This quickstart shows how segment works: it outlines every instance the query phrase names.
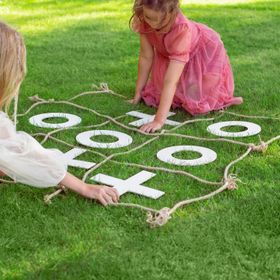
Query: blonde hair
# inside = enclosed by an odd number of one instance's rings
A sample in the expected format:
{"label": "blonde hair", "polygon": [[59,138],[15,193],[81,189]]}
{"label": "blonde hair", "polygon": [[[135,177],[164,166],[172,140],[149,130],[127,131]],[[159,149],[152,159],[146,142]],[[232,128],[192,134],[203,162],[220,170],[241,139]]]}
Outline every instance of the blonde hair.
{"label": "blonde hair", "polygon": [[22,37],[17,31],[6,24],[0,21],[0,110],[4,109],[6,113],[8,113],[10,105],[13,99],[15,99],[15,104],[17,104],[17,99],[19,91],[20,86],[25,76],[26,72],[26,50],[24,42]]}
{"label": "blonde hair", "polygon": [[132,11],[133,13],[131,17],[129,22],[130,24],[130,28],[134,31],[138,31],[140,24],[144,21],[143,16],[143,7],[145,6],[156,11],[159,11],[165,13],[165,15],[170,14],[171,16],[169,21],[166,25],[161,28],[160,32],[164,33],[167,32],[170,25],[175,19],[180,9],[179,6],[179,0],[135,0],[134,3]]}

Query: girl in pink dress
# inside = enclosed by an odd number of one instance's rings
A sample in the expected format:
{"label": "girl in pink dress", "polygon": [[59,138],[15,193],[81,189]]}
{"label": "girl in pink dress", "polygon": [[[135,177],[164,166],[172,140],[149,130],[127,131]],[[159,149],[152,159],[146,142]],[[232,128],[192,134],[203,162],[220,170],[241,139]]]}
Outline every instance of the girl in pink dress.
{"label": "girl in pink dress", "polygon": [[132,29],[140,34],[140,51],[138,67],[138,76],[135,94],[131,102],[136,105],[142,98],[147,105],[159,108],[153,121],[141,127],[141,131],[149,133],[161,129],[164,124],[171,106],[175,108],[182,108],[192,115],[203,114],[230,106],[242,103],[242,97],[233,97],[234,87],[233,74],[227,54],[219,34],[205,25],[189,20],[180,12],[178,0],[135,0],[131,22]]}

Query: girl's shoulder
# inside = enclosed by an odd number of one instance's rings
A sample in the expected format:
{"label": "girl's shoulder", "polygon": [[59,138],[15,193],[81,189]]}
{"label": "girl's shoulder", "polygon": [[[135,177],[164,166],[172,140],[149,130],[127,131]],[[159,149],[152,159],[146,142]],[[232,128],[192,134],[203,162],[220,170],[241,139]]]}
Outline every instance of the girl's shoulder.
{"label": "girl's shoulder", "polygon": [[188,28],[189,24],[189,21],[185,15],[180,11],[177,15],[175,20],[171,28],[171,31],[177,30],[179,27],[179,29],[182,28]]}
{"label": "girl's shoulder", "polygon": [[181,11],[177,14],[177,15],[175,20],[170,29],[167,35],[172,37],[175,36],[175,37],[180,34],[183,33],[185,33],[190,30],[190,24],[188,19],[184,15]]}

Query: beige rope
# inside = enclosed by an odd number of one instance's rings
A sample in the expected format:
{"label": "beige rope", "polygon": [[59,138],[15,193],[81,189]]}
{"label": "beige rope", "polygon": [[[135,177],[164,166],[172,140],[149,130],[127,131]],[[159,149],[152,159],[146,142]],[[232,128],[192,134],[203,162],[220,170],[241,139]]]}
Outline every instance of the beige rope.
{"label": "beige rope", "polygon": [[[247,147],[251,144],[249,144],[239,141],[223,138],[206,138],[193,136],[189,135],[185,135],[173,133],[164,133],[164,136],[170,136],[178,138],[182,138],[194,140],[209,142],[225,142],[233,144],[235,144]],[[151,134],[154,135],[156,134]]]}
{"label": "beige rope", "polygon": [[[48,102],[43,104],[50,104],[48,103],[57,104],[65,104],[81,109],[89,111],[100,117],[106,118],[107,119],[117,125],[125,129],[138,133],[148,136],[162,136],[160,135],[178,137],[188,139],[203,141],[207,141],[211,142],[215,141],[220,142],[226,142],[230,143],[245,146],[247,147],[251,144],[244,143],[239,141],[227,139],[225,138],[205,138],[188,135],[177,134],[173,133],[166,133],[165,131],[167,130],[161,130],[165,133],[147,133],[143,132],[138,129],[129,127],[119,122],[114,118],[107,115],[102,114],[92,109],[79,105],[66,101],[55,101],[51,100],[49,101],[45,101]],[[188,120],[179,125],[178,126],[178,127],[182,127],[182,126],[190,123],[199,122],[200,122],[204,119],[198,119],[196,120]],[[206,119],[203,121],[207,121],[214,120],[214,118],[209,118],[211,119]],[[177,129],[177,127],[173,127],[175,128],[168,130],[171,131]]]}
{"label": "beige rope", "polygon": [[262,142],[258,145],[252,144],[250,144],[250,146],[252,150],[252,151],[261,152],[263,153],[267,150],[268,146],[265,142],[261,141]]}
{"label": "beige rope", "polygon": [[264,143],[267,145],[269,145],[278,140],[280,140],[280,135],[277,136],[272,138],[266,142]]}
{"label": "beige rope", "polygon": [[276,120],[280,120],[280,118],[278,117],[274,117],[262,116],[248,115],[240,114],[232,112],[230,112],[226,110],[220,110],[221,113],[222,111],[222,113],[231,115],[240,117],[244,118],[257,119],[265,119]]}
{"label": "beige rope", "polygon": [[2,183],[13,184],[17,182],[13,181],[2,179],[0,177],[0,182]]}
{"label": "beige rope", "polygon": [[120,164],[133,167],[137,167],[143,169],[153,171],[162,171],[175,174],[179,174],[182,175],[187,176],[195,180],[204,184],[215,186],[218,185],[222,185],[222,182],[214,182],[203,179],[188,172],[181,170],[176,170],[160,167],[152,167],[144,165],[132,163],[123,162],[119,162],[112,160],[111,161],[111,162]]}
{"label": "beige rope", "polygon": [[[148,211],[148,215],[147,222],[152,227],[156,227],[164,225],[171,217],[172,213],[176,211],[179,207],[183,207],[184,205],[207,199],[227,189],[229,190],[233,190],[237,188],[237,184],[235,183],[239,180],[237,178],[232,176],[233,175],[228,175],[229,169],[235,164],[246,157],[252,150],[250,146],[245,154],[240,157],[236,160],[232,161],[226,168],[224,174],[224,184],[220,188],[209,194],[201,197],[196,198],[183,201],[176,204],[172,209],[166,208],[166,207],[160,210],[151,209],[137,204],[121,203],[117,203],[112,206],[118,206],[135,207],[143,210]],[[139,166],[144,167],[144,166],[133,164],[127,164],[133,166]],[[275,137],[274,141],[275,141],[280,137]],[[56,191],[55,195],[60,192]],[[61,143],[65,141],[60,140]],[[69,145],[72,146],[74,145]],[[162,168],[157,168],[160,169]]]}
{"label": "beige rope", "polygon": [[[95,128],[99,128],[109,123],[110,123],[110,121],[106,121],[100,124],[87,126],[77,127],[60,128],[52,131],[46,134],[45,138],[41,141],[41,144],[44,144],[48,139],[52,135],[65,130],[75,130],[86,129]],[[120,119],[126,117],[126,115],[122,115],[115,118],[116,119]]]}
{"label": "beige rope", "polygon": [[[146,170],[155,171],[162,171],[170,173],[184,175],[196,180],[202,183],[215,186],[216,185],[222,185],[222,182],[214,182],[206,180],[187,172],[182,170],[175,170],[166,168],[158,167],[152,167],[135,163],[121,162],[114,160],[110,159],[107,161],[118,164],[128,166],[141,168]],[[49,136],[49,139],[65,145],[72,148],[77,148],[79,147],[68,143],[64,141],[51,136]],[[107,159],[107,156],[99,152],[92,150],[88,150],[86,151],[100,156],[106,159]],[[31,135],[34,136],[41,136],[45,137],[46,134],[42,133],[38,133]]]}
{"label": "beige rope", "polygon": [[146,211],[150,213],[159,213],[159,211],[155,209],[146,207],[138,204],[128,203],[114,203],[110,204],[110,206],[114,206],[119,207],[117,206],[129,207],[136,208]]}
{"label": "beige rope", "polygon": [[[40,101],[34,104],[25,112],[21,114],[16,115],[19,117],[20,117],[24,116],[28,114],[30,112],[36,107],[40,105],[47,104],[49,104],[49,101]],[[32,97],[32,101],[34,100],[33,98],[34,96]]]}
{"label": "beige rope", "polygon": [[100,88],[106,92],[110,93],[110,94],[114,95],[123,99],[127,99],[126,97],[120,94],[116,93],[110,89],[109,88],[107,83],[100,83],[99,87],[97,85],[93,84],[92,83],[92,88],[97,88],[97,90],[100,86]]}
{"label": "beige rope", "polygon": [[100,91],[89,91],[78,94],[78,95],[68,99],[68,101],[72,101],[82,96],[88,95],[92,95],[102,93],[107,93],[107,91],[102,90]]}
{"label": "beige rope", "polygon": [[60,185],[58,190],[57,190],[53,193],[49,195],[45,195],[44,198],[44,202],[47,204],[51,204],[51,201],[54,196],[56,196],[62,192],[66,192],[67,190],[67,188],[62,185]]}
{"label": "beige rope", "polygon": [[[94,91],[89,91],[81,93],[69,99],[68,100],[68,101],[72,101],[82,96],[89,95],[91,95],[103,93],[108,93],[112,95],[114,95],[121,98],[126,99],[126,97],[122,95],[116,93],[109,89],[107,84],[105,83],[101,83],[99,87],[97,85],[93,84],[92,83],[92,88],[96,88],[98,90]],[[99,90],[100,89],[102,90]]]}
{"label": "beige rope", "polygon": [[85,173],[82,180],[85,181],[90,173],[95,170],[108,161],[117,156],[130,154],[131,153],[151,143],[159,138],[160,137],[154,137],[156,138],[152,138],[140,145],[130,150],[125,152],[121,152],[113,154],[112,154],[99,163],[94,166]]}
{"label": "beige rope", "polygon": [[[121,162],[114,160],[110,159],[107,161],[109,161],[116,164],[128,166],[141,168],[146,170],[155,171],[163,171],[165,172],[187,176],[204,184],[212,185],[213,186],[220,185],[224,184],[221,182],[214,182],[206,180],[187,172],[182,170],[175,170],[166,168],[158,167],[152,167],[144,165],[132,163],[125,162]],[[77,148],[79,147],[68,143],[64,141],[51,136],[50,135],[49,139],[65,145],[72,148]],[[107,156],[99,152],[97,152],[92,150],[88,150],[86,151],[100,156],[107,159]],[[41,136],[45,137],[46,134],[42,133],[35,133],[37,134],[33,134],[33,136]]]}
{"label": "beige rope", "polygon": [[228,175],[229,169],[235,164],[243,159],[251,152],[251,148],[249,148],[244,154],[226,166],[224,173],[224,182],[223,186],[222,186],[216,190],[206,195],[194,198],[181,201],[174,205],[171,209],[166,207],[163,208],[156,213],[155,214],[149,213],[148,212],[148,216],[147,223],[152,227],[158,227],[162,226],[167,223],[170,218],[171,220],[171,216],[177,209],[189,204],[200,201],[208,199],[228,189],[232,190],[237,188],[236,183],[236,179],[235,179]]}
{"label": "beige rope", "polygon": [[[178,138],[190,139],[194,140],[210,142],[225,142],[242,146],[249,147],[251,146],[254,147],[254,151],[263,151],[263,147],[255,146],[254,144],[246,143],[239,141],[223,138],[206,138],[193,136],[189,135],[185,135],[173,133],[169,133],[164,130],[163,130],[159,133],[147,133],[143,132],[138,129],[134,128],[132,128],[119,122],[114,118],[107,115],[102,114],[92,109],[79,105],[66,101],[54,101],[52,100],[48,102],[50,103],[59,104],[65,104],[81,109],[89,111],[100,117],[106,118],[107,119],[117,125],[125,129],[148,136],[170,136]],[[178,128],[184,125],[196,122],[200,122],[204,119],[198,119],[196,120],[188,120],[178,125]],[[211,121],[215,119],[216,118],[208,118],[210,119],[206,119],[203,121]],[[177,129],[177,126],[173,128],[168,131],[172,131],[176,129]],[[162,131],[164,132],[163,134]]]}
{"label": "beige rope", "polygon": [[[280,135],[274,137],[266,142],[262,141],[258,145],[250,143],[249,144],[233,140],[221,138],[205,138],[187,135],[183,135],[170,132],[190,123],[205,121],[212,121],[226,113],[227,114],[248,118],[254,118],[280,120],[280,118],[257,116],[248,116],[234,113],[223,110],[220,111],[221,114],[215,118],[188,120],[169,130],[162,130],[161,133],[154,133],[150,134],[141,132],[137,129],[127,126],[117,121],[118,117],[114,118],[110,116],[102,114],[94,110],[71,102],[72,101],[79,97],[91,94],[108,93],[124,98],[123,96],[115,93],[108,88],[107,84],[101,84],[100,89],[96,91],[84,92],[73,97],[65,101],[45,100],[37,96],[29,98],[35,103],[24,113],[17,116],[24,116],[37,106],[45,104],[65,104],[84,110],[91,112],[100,117],[107,119],[107,121],[99,125],[91,126],[92,127],[101,126],[110,122],[130,131],[153,137],[142,144],[128,151],[116,153],[109,156],[106,156],[97,152],[89,150],[88,151],[102,156],[105,159],[90,169],[84,174],[83,179],[85,181],[90,173],[109,161],[119,164],[124,164],[128,166],[140,167],[149,170],[156,170],[185,175],[197,180],[203,183],[211,185],[222,185],[218,189],[206,195],[181,201],[176,204],[171,208],[165,207],[159,210],[146,207],[141,205],[129,203],[115,203],[111,206],[118,206],[138,208],[148,212],[147,223],[152,227],[158,227],[164,225],[170,220],[173,213],[179,208],[192,203],[208,199],[226,190],[233,190],[237,188],[237,181],[241,181],[237,177],[229,173],[230,168],[235,164],[242,160],[252,151],[264,152],[271,143],[280,139]],[[247,147],[247,151],[241,156],[227,165],[224,171],[224,178],[223,182],[212,182],[202,179],[184,171],[179,171],[158,167],[149,167],[138,164],[130,163],[125,163],[112,160],[115,157],[122,155],[126,155],[135,151],[145,146],[158,139],[163,135],[203,141],[226,142]],[[54,137],[52,135],[65,129],[59,129],[48,133],[49,134],[40,133],[34,134],[36,135],[45,137],[42,142],[44,143],[48,138],[71,147],[75,147],[75,146]],[[59,187],[61,188],[49,195],[45,196],[45,202],[50,203],[52,198],[66,189],[65,187]],[[93,87],[98,88],[94,84]]]}
{"label": "beige rope", "polygon": [[[99,88],[95,85],[93,83],[92,87],[94,88],[98,88],[98,90],[97,91],[93,91],[85,92],[79,94],[67,100],[69,101],[74,100],[79,97],[85,95],[92,94],[105,93],[109,93],[116,96],[124,98],[124,96],[114,93],[113,91],[108,89],[108,87],[105,83],[101,83]],[[29,97],[29,100],[36,104],[34,104],[25,112],[21,114],[17,114],[18,117],[21,117],[26,115],[36,107],[40,105],[52,103],[56,101],[54,99],[46,100],[42,98],[41,98],[37,95]]]}

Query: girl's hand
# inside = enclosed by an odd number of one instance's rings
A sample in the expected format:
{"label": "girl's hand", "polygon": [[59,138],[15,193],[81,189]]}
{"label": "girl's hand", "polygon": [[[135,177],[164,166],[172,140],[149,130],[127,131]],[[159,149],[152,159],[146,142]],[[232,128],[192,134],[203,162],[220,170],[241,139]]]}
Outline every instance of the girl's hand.
{"label": "girl's hand", "polygon": [[141,95],[140,94],[136,94],[133,99],[129,100],[128,102],[134,105],[137,105],[141,100]]}
{"label": "girl's hand", "polygon": [[116,189],[114,189],[114,188],[101,185],[94,185],[86,184],[86,187],[84,193],[83,191],[83,196],[88,197],[86,198],[94,199],[100,202],[103,206],[107,206],[109,204],[117,203],[119,199],[119,195]]}
{"label": "girl's hand", "polygon": [[140,131],[148,133],[153,133],[158,130],[159,130],[163,127],[164,123],[163,123],[155,120],[151,122],[144,125],[140,128]]}
{"label": "girl's hand", "polygon": [[95,199],[105,206],[109,204],[116,203],[117,203],[119,199],[119,195],[116,189],[110,187],[104,186],[94,185],[88,184],[84,182],[70,173],[67,172],[60,184],[85,197],[91,199]]}

